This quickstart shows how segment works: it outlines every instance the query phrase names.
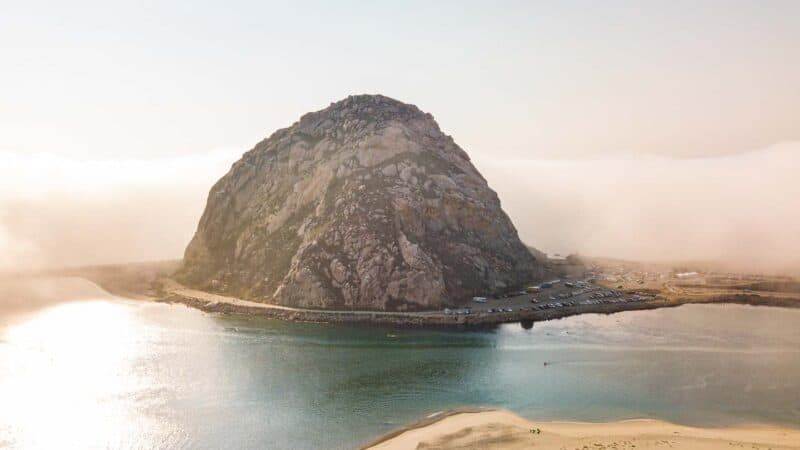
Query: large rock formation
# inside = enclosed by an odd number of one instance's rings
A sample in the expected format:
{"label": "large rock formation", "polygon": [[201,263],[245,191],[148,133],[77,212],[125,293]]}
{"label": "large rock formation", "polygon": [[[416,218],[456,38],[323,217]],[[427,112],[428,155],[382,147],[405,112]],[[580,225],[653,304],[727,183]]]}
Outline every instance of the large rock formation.
{"label": "large rock formation", "polygon": [[289,128],[279,130],[246,153],[212,188],[195,236],[188,247],[177,278],[192,286],[252,299],[305,308],[376,310],[412,310],[433,309],[465,302],[469,297],[508,290],[540,276],[541,266],[521,242],[496,195],[452,138],[442,133],[433,118],[417,108],[380,95],[351,96],[323,110],[307,114]]}

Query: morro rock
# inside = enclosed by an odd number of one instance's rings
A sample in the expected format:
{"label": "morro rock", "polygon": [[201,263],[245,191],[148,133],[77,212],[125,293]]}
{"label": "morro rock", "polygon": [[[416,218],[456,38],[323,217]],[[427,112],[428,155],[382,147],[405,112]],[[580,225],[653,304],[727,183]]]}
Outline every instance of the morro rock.
{"label": "morro rock", "polygon": [[405,311],[431,309],[465,303],[470,297],[508,291],[541,276],[542,267],[520,241],[516,230],[500,205],[499,199],[454,140],[440,130],[433,117],[413,106],[379,95],[359,95],[335,103],[323,110],[307,114],[289,128],[279,130],[246,153],[212,188],[195,236],[187,248],[178,279],[191,286],[260,301],[305,308]]}

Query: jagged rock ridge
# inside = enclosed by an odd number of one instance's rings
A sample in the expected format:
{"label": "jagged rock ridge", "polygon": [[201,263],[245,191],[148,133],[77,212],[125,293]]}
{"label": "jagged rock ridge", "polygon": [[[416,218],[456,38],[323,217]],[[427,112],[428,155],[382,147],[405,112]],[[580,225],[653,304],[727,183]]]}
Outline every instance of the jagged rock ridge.
{"label": "jagged rock ridge", "polygon": [[176,276],[188,285],[261,301],[306,308],[382,310],[423,310],[464,302],[471,296],[504,291],[539,277],[542,267],[522,244],[512,223],[502,210],[497,196],[470,162],[469,156],[441,131],[432,116],[413,106],[379,95],[351,96],[320,111],[306,114],[291,127],[279,130],[246,153],[212,188],[199,226],[185,253],[184,264]]}

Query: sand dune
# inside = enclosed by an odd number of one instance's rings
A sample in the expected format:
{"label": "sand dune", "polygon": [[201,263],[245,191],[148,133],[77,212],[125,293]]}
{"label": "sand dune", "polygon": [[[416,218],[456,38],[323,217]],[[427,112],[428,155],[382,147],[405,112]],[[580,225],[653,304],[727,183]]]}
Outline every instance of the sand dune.
{"label": "sand dune", "polygon": [[573,449],[611,450],[660,448],[709,450],[738,448],[761,449],[800,449],[800,430],[770,427],[699,428],[683,426],[655,420],[635,420],[607,423],[573,423],[531,422],[508,411],[497,410],[478,412],[459,412],[451,415],[441,414],[439,420],[422,422],[416,427],[392,435],[366,448],[378,450],[405,449]]}

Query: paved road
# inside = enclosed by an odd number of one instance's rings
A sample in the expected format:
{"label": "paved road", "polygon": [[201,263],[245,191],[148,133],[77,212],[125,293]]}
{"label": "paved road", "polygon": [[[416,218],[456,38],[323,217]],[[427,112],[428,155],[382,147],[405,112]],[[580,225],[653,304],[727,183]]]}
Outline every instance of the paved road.
{"label": "paved road", "polygon": [[444,314],[440,311],[412,312],[406,312],[342,310],[320,310],[297,308],[268,303],[249,301],[231,297],[188,288],[171,279],[162,279],[163,290],[167,293],[196,299],[206,301],[210,303],[221,303],[252,308],[258,308],[268,310],[288,311],[292,312],[311,313],[321,312],[332,314],[338,313],[351,315],[354,314],[360,314],[372,316],[377,315],[389,315],[396,316],[400,315],[411,316],[428,316],[433,315]]}

